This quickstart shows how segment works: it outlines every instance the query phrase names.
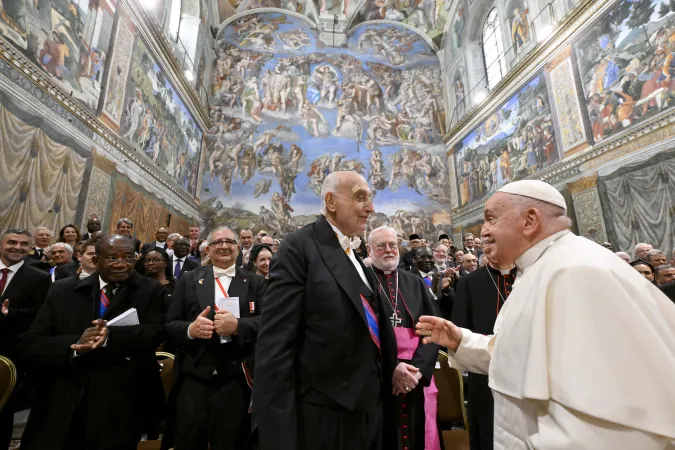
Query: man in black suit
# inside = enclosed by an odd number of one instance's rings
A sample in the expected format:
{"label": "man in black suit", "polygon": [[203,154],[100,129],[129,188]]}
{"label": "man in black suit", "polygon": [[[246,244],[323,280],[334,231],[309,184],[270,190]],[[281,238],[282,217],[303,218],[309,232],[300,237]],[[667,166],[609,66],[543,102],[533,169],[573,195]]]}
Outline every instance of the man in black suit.
{"label": "man in black suit", "polygon": [[236,261],[237,267],[245,267],[248,265],[250,258],[250,252],[253,246],[254,237],[251,229],[242,229],[239,234],[239,238],[241,247]]}
{"label": "man in black suit", "polygon": [[483,251],[475,246],[475,239],[473,233],[466,233],[463,238],[464,244],[464,249],[463,247],[464,254],[471,254],[479,258],[483,253]]}
{"label": "man in black suit", "polygon": [[95,216],[89,219],[87,223],[87,232],[81,238],[86,241],[91,239],[93,233],[101,232],[102,226],[101,221]]}
{"label": "man in black suit", "polygon": [[143,244],[142,248],[141,253],[146,254],[151,250],[155,248],[160,248],[166,250],[167,248],[167,239],[169,234],[169,230],[164,227],[160,227],[156,232],[156,241]]}
{"label": "man in black suit", "polygon": [[[238,247],[234,233],[228,227],[218,227],[209,234],[207,248],[212,264],[184,274],[177,283],[167,316],[166,328],[170,340],[181,349],[177,355],[175,368],[177,379],[172,389],[171,400],[173,418],[170,423],[175,430],[175,450],[244,450],[251,429],[250,414],[252,361],[258,329],[265,281],[261,276],[246,272],[235,264]],[[238,313],[217,307],[217,302],[230,297],[238,298]],[[186,253],[190,243],[186,241]]]}
{"label": "man in black suit", "polygon": [[377,282],[354,253],[361,241],[354,236],[363,236],[369,214],[373,213],[372,193],[363,177],[355,172],[341,171],[328,174],[322,188],[322,215],[313,223],[288,235],[273,259],[256,351],[256,371],[253,406],[253,414],[258,423],[261,450],[389,450],[394,448],[396,436],[391,379],[396,362],[396,341],[385,303],[375,289]]}
{"label": "man in black suit", "polygon": [[414,264],[413,258],[415,250],[422,245],[422,240],[418,234],[411,234],[409,237],[409,242],[410,250],[404,253],[399,264],[399,268],[410,271]]}
{"label": "man in black suit", "polygon": [[17,341],[19,334],[27,331],[45,299],[51,282],[48,274],[26,263],[25,259],[29,252],[32,239],[31,234],[25,230],[16,228],[5,231],[0,239],[0,301],[2,310],[0,314],[0,355],[7,357],[13,361],[17,367],[18,376],[17,385],[13,395],[0,413],[0,449],[8,449],[12,434],[14,412],[27,407],[28,395],[24,385],[24,367],[17,351]]}
{"label": "man in black suit", "polygon": [[133,240],[134,249],[137,254],[140,253],[141,245],[140,240],[132,236],[132,232],[134,225],[132,221],[128,218],[122,218],[117,221],[116,226],[116,234],[123,235],[128,237]]}
{"label": "man in black suit", "polygon": [[51,256],[49,253],[49,248],[53,238],[53,234],[51,230],[46,227],[37,227],[33,236],[34,243],[35,245],[29,250],[28,258],[46,262],[50,260]]}
{"label": "man in black suit", "polygon": [[431,248],[425,245],[418,247],[415,251],[413,260],[414,264],[410,271],[412,273],[421,277],[427,286],[427,287],[431,288],[433,277],[438,271],[434,264],[434,257]]}
{"label": "man in black suit", "polygon": [[186,271],[190,271],[198,268],[200,265],[188,257],[190,249],[190,244],[188,239],[184,237],[180,237],[174,240],[173,249],[174,253],[171,259],[172,266],[172,270],[175,280],[178,280]]}
{"label": "man in black suit", "polygon": [[[517,270],[512,263],[499,263],[488,259],[488,264],[461,277],[457,283],[454,305],[452,309],[451,321],[458,326],[486,335],[494,334],[494,327],[497,315],[510,294],[517,275]],[[493,426],[494,406],[492,392],[488,385],[488,376],[469,372],[469,380],[470,386],[468,399],[471,406],[468,412],[470,443],[471,450],[493,450]],[[496,251],[488,252],[493,258],[498,258]],[[475,255],[465,255],[465,258],[471,258],[475,259]]]}
{"label": "man in black suit", "polygon": [[659,286],[663,293],[667,296],[675,303],[675,281],[670,283]]}
{"label": "man in black suit", "polygon": [[55,281],[73,276],[77,276],[81,278],[85,278],[96,272],[97,268],[93,261],[95,254],[95,247],[96,241],[91,240],[82,243],[78,246],[77,257],[80,264],[70,263],[57,267],[54,273],[55,275]]}
{"label": "man in black suit", "polygon": [[[95,262],[98,272],[84,279],[73,277],[55,282],[29,332],[21,336],[19,347],[25,356],[27,365],[41,376],[38,392],[25,429],[21,445],[24,450],[66,449],[71,450],[135,450],[143,432],[153,425],[164,398],[154,350],[162,341],[163,308],[165,291],[159,282],[142,277],[133,270],[136,259],[132,241],[123,236],[113,235],[97,241]],[[138,325],[108,326],[108,321],[133,308],[137,309]]]}

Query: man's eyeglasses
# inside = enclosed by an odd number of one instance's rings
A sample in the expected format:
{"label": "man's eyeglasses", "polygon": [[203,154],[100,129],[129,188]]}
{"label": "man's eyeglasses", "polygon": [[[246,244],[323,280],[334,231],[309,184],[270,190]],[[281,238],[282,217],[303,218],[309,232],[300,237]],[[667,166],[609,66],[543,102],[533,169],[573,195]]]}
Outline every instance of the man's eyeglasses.
{"label": "man's eyeglasses", "polygon": [[396,242],[384,242],[386,243],[381,243],[375,246],[375,247],[378,251],[382,252],[386,251],[387,248],[390,248],[391,250],[395,250],[399,249]]}
{"label": "man's eyeglasses", "polygon": [[237,241],[230,239],[221,239],[214,241],[207,245],[214,247],[215,248],[220,248],[224,246],[224,245],[231,246],[235,246],[237,245]]}
{"label": "man's eyeglasses", "polygon": [[116,257],[118,256],[109,256],[107,257],[101,257],[100,259],[105,262],[109,264],[112,264],[117,262],[120,261],[124,263],[131,264],[135,263],[136,259],[134,256]]}

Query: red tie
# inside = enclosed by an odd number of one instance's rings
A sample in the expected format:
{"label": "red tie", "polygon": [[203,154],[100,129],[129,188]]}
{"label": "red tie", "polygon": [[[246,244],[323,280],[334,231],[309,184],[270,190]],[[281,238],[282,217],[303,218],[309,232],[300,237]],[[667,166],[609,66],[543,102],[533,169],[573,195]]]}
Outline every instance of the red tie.
{"label": "red tie", "polygon": [[1,270],[2,274],[2,279],[0,279],[0,295],[3,293],[7,284],[9,270],[8,268],[4,268]]}

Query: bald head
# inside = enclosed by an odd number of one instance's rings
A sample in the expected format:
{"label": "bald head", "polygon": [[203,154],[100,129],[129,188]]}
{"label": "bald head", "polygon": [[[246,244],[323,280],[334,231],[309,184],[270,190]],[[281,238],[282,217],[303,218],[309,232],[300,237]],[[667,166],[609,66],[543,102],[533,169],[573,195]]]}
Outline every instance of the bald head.
{"label": "bald head", "polygon": [[340,171],[329,174],[324,181],[321,194],[322,202],[321,211],[322,215],[345,235],[350,237],[363,235],[365,231],[368,217],[374,212],[372,193],[366,181],[359,173],[352,171]]}
{"label": "bald head", "polygon": [[495,262],[499,266],[509,266],[528,249],[547,237],[566,229],[571,225],[571,221],[566,215],[565,209],[557,205],[525,196],[502,192],[498,192],[486,202],[484,213],[484,224],[482,230],[483,250],[490,260]]}

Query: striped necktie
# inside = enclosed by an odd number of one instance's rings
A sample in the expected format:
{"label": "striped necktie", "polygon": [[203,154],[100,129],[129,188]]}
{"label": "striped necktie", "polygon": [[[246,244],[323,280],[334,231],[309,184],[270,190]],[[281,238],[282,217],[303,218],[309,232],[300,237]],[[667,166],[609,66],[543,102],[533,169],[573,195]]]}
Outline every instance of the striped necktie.
{"label": "striped necktie", "polygon": [[371,338],[380,351],[380,343],[379,328],[378,319],[370,304],[361,293],[360,296],[365,313],[366,317]]}
{"label": "striped necktie", "polygon": [[117,287],[111,284],[107,284],[101,291],[100,306],[100,317],[103,317],[113,299],[114,299],[114,295],[113,290]]}

